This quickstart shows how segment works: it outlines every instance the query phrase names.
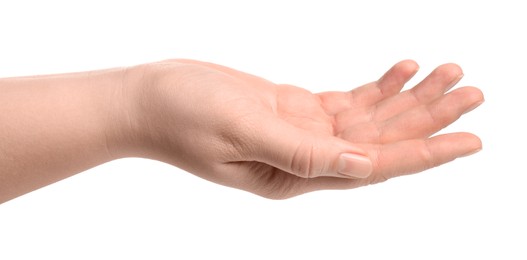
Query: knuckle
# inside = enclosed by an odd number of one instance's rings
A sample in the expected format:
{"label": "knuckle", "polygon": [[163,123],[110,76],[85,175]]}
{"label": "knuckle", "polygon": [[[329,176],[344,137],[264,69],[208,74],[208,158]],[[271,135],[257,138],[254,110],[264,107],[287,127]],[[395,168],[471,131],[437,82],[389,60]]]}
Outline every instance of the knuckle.
{"label": "knuckle", "polygon": [[298,145],[296,150],[291,160],[290,168],[293,173],[298,176],[304,178],[311,178],[319,175],[320,173],[315,170],[314,164],[314,160],[313,155],[316,148],[312,143],[304,140]]}
{"label": "knuckle", "polygon": [[436,166],[437,166],[437,164],[432,150],[428,142],[424,142],[423,145],[422,149],[419,149],[419,154],[420,159],[423,163],[423,170],[426,169],[432,168]]}

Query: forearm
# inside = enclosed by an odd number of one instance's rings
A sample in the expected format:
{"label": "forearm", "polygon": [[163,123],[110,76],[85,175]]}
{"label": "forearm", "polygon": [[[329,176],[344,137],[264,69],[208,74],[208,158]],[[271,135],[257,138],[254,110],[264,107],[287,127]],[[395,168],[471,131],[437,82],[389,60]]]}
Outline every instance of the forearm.
{"label": "forearm", "polygon": [[110,70],[60,75],[0,79],[0,203],[108,161],[121,157],[118,147],[120,142],[126,142],[125,136],[126,115],[123,115],[122,103],[122,81],[124,69]]}

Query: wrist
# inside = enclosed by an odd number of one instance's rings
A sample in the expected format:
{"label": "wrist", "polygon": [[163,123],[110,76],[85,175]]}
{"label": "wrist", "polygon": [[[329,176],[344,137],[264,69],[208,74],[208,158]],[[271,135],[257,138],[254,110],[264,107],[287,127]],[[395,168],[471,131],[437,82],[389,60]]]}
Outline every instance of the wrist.
{"label": "wrist", "polygon": [[115,99],[119,101],[116,111],[117,118],[119,122],[114,130],[113,139],[116,152],[120,157],[139,157],[153,159],[180,166],[186,161],[184,147],[188,147],[189,135],[193,128],[188,126],[190,114],[187,106],[191,99],[191,91],[184,92],[182,87],[188,79],[189,69],[175,61],[167,61],[138,65],[123,69],[122,74],[122,81],[119,88],[115,90]]}
{"label": "wrist", "polygon": [[144,132],[139,119],[139,107],[138,103],[141,102],[138,97],[142,94],[143,78],[142,65],[138,66],[128,67],[117,70],[115,74],[113,74],[114,82],[108,92],[106,103],[108,107],[105,119],[105,135],[108,149],[111,156],[115,159],[130,157],[141,157],[141,148],[144,148]]}

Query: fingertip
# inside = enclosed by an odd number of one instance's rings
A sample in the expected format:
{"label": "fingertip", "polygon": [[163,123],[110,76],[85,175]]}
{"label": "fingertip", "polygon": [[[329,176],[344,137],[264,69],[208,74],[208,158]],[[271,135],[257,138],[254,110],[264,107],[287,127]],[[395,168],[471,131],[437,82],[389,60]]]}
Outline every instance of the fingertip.
{"label": "fingertip", "polygon": [[479,149],[475,149],[468,152],[460,156],[459,157],[459,158],[466,157],[470,156],[479,152],[483,149],[481,148],[477,148]]}
{"label": "fingertip", "polygon": [[477,153],[483,149],[483,144],[481,138],[471,133],[461,132],[463,133],[458,133],[456,134],[463,138],[465,150],[459,157],[464,157]]}
{"label": "fingertip", "polygon": [[478,88],[473,86],[465,86],[459,89],[466,89],[464,90],[469,92],[471,96],[474,96],[474,98],[480,100],[484,100],[484,95],[482,91]]}
{"label": "fingertip", "polygon": [[483,144],[481,138],[477,137],[479,136],[473,135],[474,150],[477,150],[478,151],[483,149]]}
{"label": "fingertip", "polygon": [[394,94],[399,92],[403,87],[405,83],[409,81],[417,72],[419,68],[418,64],[412,60],[404,60],[399,62],[394,65],[377,81],[379,89],[387,96],[390,96]]}
{"label": "fingertip", "polygon": [[410,71],[414,73],[418,71],[420,67],[419,66],[417,62],[411,59],[405,59],[407,60],[403,60],[397,63],[395,66],[399,66],[404,69],[408,71]]}
{"label": "fingertip", "polygon": [[[464,110],[458,112],[465,114],[470,112],[480,106],[485,101],[484,96],[481,90],[475,87],[465,86],[466,87],[461,87],[450,92],[447,96],[456,100],[455,105],[461,105],[460,108]],[[453,107],[450,104],[449,107]]]}
{"label": "fingertip", "polygon": [[485,101],[485,97],[483,91],[482,93],[481,89],[474,87],[468,87],[471,88],[473,92],[474,93],[472,94],[477,96],[477,100],[479,100],[481,104],[482,103]]}
{"label": "fingertip", "polygon": [[406,59],[396,63],[396,64],[392,66],[392,67],[387,74],[392,74],[389,72],[394,72],[401,73],[406,76],[405,77],[405,78],[413,76],[419,70],[419,66],[416,61],[410,59]]}
{"label": "fingertip", "polygon": [[464,75],[464,73],[460,65],[459,65],[455,63],[446,63],[437,67],[436,72],[443,74],[449,78],[457,79],[457,80],[461,79]]}
{"label": "fingertip", "polygon": [[472,111],[478,107],[485,102],[483,101],[480,101],[473,103],[471,106],[466,109],[463,113],[464,114],[468,113]]}

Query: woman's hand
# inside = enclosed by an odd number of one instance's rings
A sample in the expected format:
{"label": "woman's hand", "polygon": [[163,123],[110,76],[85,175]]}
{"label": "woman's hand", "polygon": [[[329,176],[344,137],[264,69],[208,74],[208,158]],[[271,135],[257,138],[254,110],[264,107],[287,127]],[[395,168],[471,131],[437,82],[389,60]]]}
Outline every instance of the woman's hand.
{"label": "woman's hand", "polygon": [[459,133],[431,136],[483,102],[482,92],[475,87],[462,87],[447,93],[462,77],[462,71],[456,64],[441,65],[412,89],[400,92],[403,86],[419,69],[414,61],[403,61],[395,65],[378,80],[347,92],[329,92],[314,94],[304,89],[289,85],[275,84],[258,77],[215,64],[189,60],[171,60],[129,68],[124,80],[123,94],[130,138],[114,147],[115,153],[127,156],[140,156],[159,160],[172,164],[213,182],[242,189],[270,198],[285,198],[320,189],[347,189],[380,182],[398,176],[422,171],[481,150],[480,139],[471,133]]}

